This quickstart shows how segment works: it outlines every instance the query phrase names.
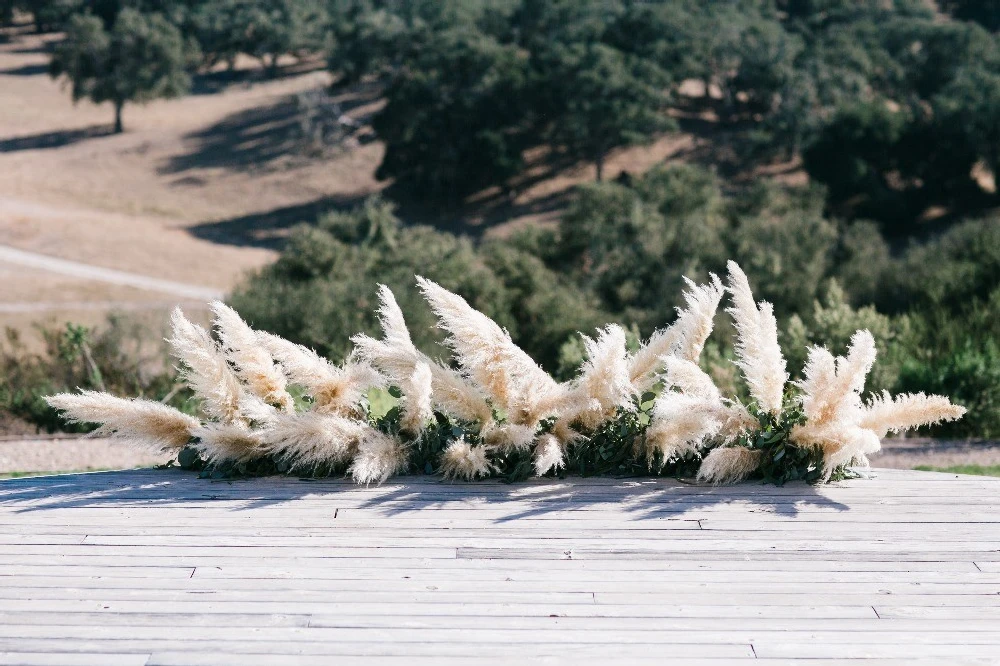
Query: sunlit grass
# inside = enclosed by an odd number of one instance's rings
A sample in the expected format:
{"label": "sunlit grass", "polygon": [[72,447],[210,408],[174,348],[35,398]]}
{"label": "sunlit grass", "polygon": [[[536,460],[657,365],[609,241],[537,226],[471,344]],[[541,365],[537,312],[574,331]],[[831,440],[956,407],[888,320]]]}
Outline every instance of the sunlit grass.
{"label": "sunlit grass", "polygon": [[0,472],[0,479],[5,479],[24,478],[38,476],[44,476],[83,473],[103,471],[108,471],[112,468],[88,468],[81,470],[38,471],[24,471]]}
{"label": "sunlit grass", "polygon": [[918,466],[913,469],[923,471],[930,471],[959,474],[1000,477],[1000,465],[959,465],[947,467],[936,467],[924,465]]}

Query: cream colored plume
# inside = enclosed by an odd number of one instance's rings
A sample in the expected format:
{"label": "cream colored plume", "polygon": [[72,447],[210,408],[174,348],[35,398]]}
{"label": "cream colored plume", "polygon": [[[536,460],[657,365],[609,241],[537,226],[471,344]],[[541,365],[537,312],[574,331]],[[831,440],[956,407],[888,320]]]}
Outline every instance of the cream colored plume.
{"label": "cream colored plume", "polygon": [[312,410],[324,414],[355,415],[368,390],[374,387],[381,388],[385,386],[385,377],[369,364],[349,359],[341,366],[334,365],[311,349],[266,332],[256,332],[261,344],[279,364],[289,381],[304,388],[313,399]]}
{"label": "cream colored plume", "polygon": [[534,444],[536,429],[532,426],[528,426],[510,423],[498,423],[490,421],[484,426],[480,434],[485,445],[492,449],[497,449],[506,454],[515,451],[521,451],[526,450]]}
{"label": "cream colored plume", "polygon": [[727,310],[732,316],[737,333],[737,340],[735,345],[736,363],[741,368],[751,393],[763,410],[777,416],[781,412],[784,387],[787,380],[786,363],[778,343],[777,325],[771,304],[764,301],[756,304],[746,276],[735,262],[728,261],[729,276],[728,287],[733,300],[733,306]]}
{"label": "cream colored plume", "polygon": [[202,402],[202,409],[207,415],[224,423],[233,423],[241,419],[241,399],[243,391],[238,379],[230,367],[225,357],[206,330],[185,318],[179,307],[171,314],[172,337],[167,340],[174,356],[182,362],[181,377]]}
{"label": "cream colored plume", "polygon": [[193,435],[200,440],[195,446],[201,456],[208,464],[215,465],[225,463],[239,463],[248,462],[262,455],[262,440],[259,432],[251,429],[246,425],[240,422],[230,423],[206,423],[194,431]]}
{"label": "cream colored plume", "polygon": [[867,376],[874,364],[876,357],[876,348],[873,336],[866,330],[859,330],[852,337],[846,357],[835,357],[824,348],[816,347],[810,349],[804,371],[804,379],[796,384],[801,388],[803,411],[811,425],[820,426],[840,420],[858,421],[856,411],[861,408],[861,396]]}
{"label": "cream colored plume", "polygon": [[549,410],[556,408],[563,395],[563,389],[522,350],[513,343],[508,333],[485,315],[471,307],[463,298],[422,277],[417,277],[422,292],[439,319],[441,327],[450,334],[446,341],[454,353],[465,375],[496,404],[506,410],[508,418],[512,423],[534,426],[549,414]]}
{"label": "cream colored plume", "polygon": [[665,464],[673,459],[696,453],[707,447],[731,443],[757,423],[741,404],[724,400],[710,377],[692,361],[667,356],[662,360],[667,372],[664,376],[665,389],[656,400],[646,437],[646,456],[651,465],[656,452],[660,452],[660,463]]}
{"label": "cream colored plume", "polygon": [[751,474],[759,467],[761,452],[752,450],[746,447],[736,446],[717,448],[711,451],[704,459],[699,469],[697,479],[701,482],[716,484],[734,483],[742,480]]}
{"label": "cream colored plume", "polygon": [[838,466],[853,464],[868,465],[868,456],[880,450],[880,439],[888,433],[959,418],[965,413],[964,408],[953,405],[945,397],[907,394],[894,398],[887,392],[872,398],[868,405],[864,405],[861,397],[866,377],[873,366],[876,355],[875,341],[869,331],[864,330],[854,333],[846,357],[835,357],[822,347],[810,349],[803,380],[797,384],[802,390],[802,403],[806,422],[793,428],[790,436],[792,441],[801,446],[819,446],[823,453],[824,473],[827,479]]}
{"label": "cream colored plume", "polygon": [[402,313],[390,289],[384,285],[379,285],[380,308],[378,312],[380,323],[384,333],[384,340],[377,340],[363,334],[357,334],[352,339],[359,357],[368,361],[385,373],[394,384],[400,386],[411,379],[419,363],[426,363],[431,370],[432,396],[433,404],[443,412],[460,419],[485,423],[492,419],[492,411],[485,397],[460,374],[433,361],[418,350],[413,344]]}
{"label": "cream colored plume", "polygon": [[286,389],[286,377],[280,368],[275,365],[274,360],[255,332],[240,316],[237,312],[220,301],[213,301],[210,306],[215,315],[215,323],[221,343],[221,348],[234,367],[237,375],[246,385],[250,392],[268,404],[287,412],[294,411],[294,401]]}
{"label": "cream colored plume", "polygon": [[673,459],[696,453],[705,447],[730,443],[757,424],[742,405],[725,401],[707,374],[691,361],[672,357],[664,357],[663,362],[666,372],[664,376],[665,389],[654,404],[650,425],[645,438],[647,460],[652,464],[656,452],[660,453],[661,466]]}
{"label": "cream colored plume", "polygon": [[555,435],[550,433],[545,433],[539,436],[534,452],[534,467],[537,476],[541,476],[548,472],[557,470],[565,466],[564,453],[564,449],[563,445]]}
{"label": "cream colored plume", "polygon": [[427,360],[432,374],[432,396],[434,405],[444,413],[463,420],[485,424],[491,422],[493,418],[492,409],[483,394],[459,373],[436,362]]}
{"label": "cream colored plume", "polygon": [[592,430],[615,415],[618,408],[634,411],[633,389],[629,374],[625,332],[620,326],[613,324],[599,331],[596,340],[583,335],[587,359],[582,367],[578,378],[573,381],[566,392],[566,409],[562,410],[561,419],[569,423],[578,423],[585,428]]}
{"label": "cream colored plume", "polygon": [[72,423],[92,423],[101,425],[91,434],[96,437],[110,437],[155,450],[176,451],[187,444],[200,424],[198,420],[173,408],[154,401],[139,398],[124,399],[105,393],[84,390],[78,394],[63,393],[47,397],[46,402],[52,407],[62,412],[65,419]]}
{"label": "cream colored plume", "polygon": [[472,446],[463,438],[451,441],[441,456],[441,471],[445,479],[461,479],[470,481],[478,477],[487,477],[494,469],[488,458],[486,448],[482,446]]}
{"label": "cream colored plume", "polygon": [[635,391],[639,393],[652,387],[658,379],[656,375],[662,356],[676,356],[691,361],[697,361],[713,328],[715,315],[725,290],[716,274],[710,274],[709,284],[699,285],[685,277],[688,288],[684,293],[686,307],[677,309],[678,316],[674,323],[666,329],[656,331],[645,344],[630,359],[628,372]]}
{"label": "cream colored plume", "polygon": [[316,412],[306,412],[299,414],[281,414],[272,427],[261,433],[262,451],[287,462],[292,466],[336,465],[348,462],[358,449],[360,443],[371,436],[378,437],[383,436],[364,422],[338,415]]}
{"label": "cream colored plume", "polygon": [[348,471],[356,482],[360,484],[381,483],[393,475],[405,471],[408,465],[409,453],[408,448],[400,442],[374,429],[360,442],[353,462]]}
{"label": "cream colored plume", "polygon": [[904,430],[945,421],[957,420],[967,412],[964,407],[952,404],[947,397],[935,395],[928,396],[921,392],[916,394],[902,394],[892,397],[887,391],[878,396],[874,396],[864,408],[860,418],[860,426],[873,432],[880,438],[891,432],[899,432]]}
{"label": "cream colored plume", "polygon": [[421,361],[416,364],[412,374],[401,383],[399,387],[403,394],[401,405],[401,426],[404,431],[415,435],[423,430],[428,421],[433,420],[432,397],[432,372],[429,363]]}

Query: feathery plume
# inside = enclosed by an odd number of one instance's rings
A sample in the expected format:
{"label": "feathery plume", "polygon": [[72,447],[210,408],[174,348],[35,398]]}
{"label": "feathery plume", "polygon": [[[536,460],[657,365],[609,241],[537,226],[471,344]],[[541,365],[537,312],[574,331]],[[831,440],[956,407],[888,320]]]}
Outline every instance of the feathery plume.
{"label": "feathery plume", "polygon": [[666,390],[675,388],[688,395],[706,399],[715,402],[721,403],[721,395],[710,376],[706,373],[694,362],[680,358],[672,357],[664,357],[662,361],[665,372],[663,376]]}
{"label": "feathery plume", "polygon": [[352,337],[358,356],[374,365],[387,375],[394,382],[399,383],[412,374],[415,366],[420,360],[420,353],[413,344],[402,313],[391,290],[385,284],[380,284],[378,292],[380,303],[377,313],[383,333],[383,339],[379,340],[360,333]]}
{"label": "feathery plume", "polygon": [[358,449],[353,462],[348,471],[358,484],[382,483],[392,475],[407,470],[409,450],[400,442],[376,430],[372,430],[364,439],[359,442]]}
{"label": "feathery plume", "polygon": [[876,348],[874,338],[868,330],[859,330],[852,337],[847,356],[835,358],[826,349],[815,347],[810,349],[804,371],[804,379],[796,384],[803,390],[802,403],[804,413],[811,424],[819,426],[852,416],[851,412],[861,408],[861,396],[866,378],[876,359]]}
{"label": "feathery plume", "polygon": [[504,453],[509,453],[516,450],[525,450],[531,447],[535,438],[535,428],[533,427],[510,423],[497,423],[491,421],[484,426],[480,434],[485,445],[492,449],[497,449]]}
{"label": "feathery plume", "polygon": [[182,362],[181,377],[202,402],[202,409],[207,415],[224,423],[233,423],[241,419],[241,389],[239,381],[229,366],[225,357],[204,328],[189,321],[178,307],[171,314],[172,337],[167,339],[174,356]]}
{"label": "feathery plume", "polygon": [[250,391],[267,403],[287,412],[294,411],[294,401],[286,389],[286,379],[280,368],[276,367],[273,359],[254,331],[240,316],[237,312],[220,301],[213,301],[210,306],[215,315],[215,323],[221,342],[221,348],[234,366],[237,376],[245,382]]}
{"label": "feathery plume", "polygon": [[287,462],[293,467],[325,464],[334,465],[347,462],[358,448],[360,442],[378,432],[363,422],[333,414],[306,412],[299,414],[282,414],[272,426],[261,434],[261,449],[263,453],[272,455]]}
{"label": "feathery plume", "polygon": [[629,374],[625,332],[619,325],[612,324],[599,331],[597,338],[583,337],[587,358],[578,378],[572,382],[566,393],[566,401],[571,408],[562,416],[570,422],[579,422],[584,428],[593,429],[612,416],[619,407],[633,411],[635,407],[632,399],[633,389]]}
{"label": "feathery plume", "polygon": [[947,397],[935,395],[926,395],[922,392],[915,394],[901,394],[893,397],[886,391],[879,396],[873,396],[870,402],[864,407],[860,420],[860,426],[872,431],[879,437],[883,437],[890,433],[945,421],[957,420],[967,412],[964,407],[952,404]]}
{"label": "feathery plume", "polygon": [[725,401],[709,376],[691,361],[673,357],[663,357],[663,362],[666,372],[664,376],[665,390],[654,403],[651,422],[645,438],[647,460],[652,464],[656,451],[660,453],[663,466],[672,459],[696,452],[710,444],[728,444],[757,424],[742,405]]}
{"label": "feathery plume", "polygon": [[109,394],[92,391],[83,391],[78,394],[63,393],[47,397],[46,402],[52,407],[62,412],[65,419],[72,423],[95,423],[101,426],[91,434],[96,437],[109,437],[161,451],[177,450],[187,445],[194,431],[200,424],[198,420],[166,405],[146,399],[123,399]]}
{"label": "feathery plume", "polygon": [[210,465],[247,462],[262,455],[262,444],[260,433],[251,429],[246,425],[240,422],[233,423],[211,423],[205,424],[196,429],[193,434],[199,441],[195,446],[201,457]]}
{"label": "feathery plume", "polygon": [[564,390],[522,350],[513,343],[508,333],[485,315],[471,307],[463,298],[418,275],[419,287],[439,319],[441,327],[449,333],[446,342],[454,352],[465,374],[486,394],[507,411],[509,419],[515,423],[534,426],[544,417],[543,408],[556,403]]}
{"label": "feathery plume", "polygon": [[737,333],[735,349],[738,365],[741,369],[753,396],[764,410],[774,415],[780,413],[785,382],[787,381],[786,364],[778,342],[776,321],[773,312],[773,306],[765,301],[755,302],[747,277],[735,262],[729,261],[727,265],[729,272],[728,287],[733,299],[733,307],[727,310],[732,316]]}
{"label": "feathery plume", "polygon": [[484,424],[490,422],[493,418],[492,409],[484,396],[458,372],[439,363],[428,361],[432,376],[432,396],[434,405],[444,413],[463,420]]}
{"label": "feathery plume", "polygon": [[534,467],[537,476],[541,476],[551,470],[557,470],[565,466],[563,445],[556,436],[550,433],[546,433],[539,436],[534,452]]}
{"label": "feathery plume", "polygon": [[442,454],[441,459],[441,471],[445,479],[454,479],[458,478],[469,481],[479,477],[485,478],[493,471],[494,467],[488,459],[486,448],[482,446],[471,446],[463,437],[451,442]]}
{"label": "feathery plume", "polygon": [[420,361],[416,366],[412,374],[399,386],[403,393],[401,408],[401,426],[403,430],[415,435],[424,429],[425,424],[433,418],[433,413],[431,400],[432,384],[432,372],[430,366],[426,362]]}
{"label": "feathery plume", "polygon": [[741,446],[716,448],[707,455],[699,468],[697,478],[699,482],[705,482],[717,485],[737,482],[743,480],[757,469],[760,463],[760,451],[755,451]]}
{"label": "feathery plume", "polygon": [[325,414],[356,415],[358,406],[370,388],[381,388],[385,386],[385,378],[370,364],[349,359],[340,367],[334,365],[311,349],[266,332],[256,332],[261,344],[279,364],[290,382],[303,387],[313,399],[312,410]]}
{"label": "feathery plume", "polygon": [[655,374],[663,356],[675,355],[690,361],[697,361],[713,328],[715,315],[725,290],[718,276],[711,274],[709,284],[699,285],[685,277],[688,288],[684,293],[686,307],[677,309],[678,316],[674,323],[666,329],[656,331],[645,345],[636,352],[629,362],[629,376],[636,392],[647,390],[657,381]]}
{"label": "feathery plume", "polygon": [[484,396],[458,373],[431,360],[414,347],[401,310],[390,289],[384,285],[379,285],[380,307],[378,313],[381,326],[384,332],[384,340],[377,340],[363,334],[357,334],[352,338],[358,355],[380,369],[398,386],[412,377],[418,363],[427,363],[431,370],[433,403],[443,412],[460,419],[485,423],[492,419],[492,411]]}

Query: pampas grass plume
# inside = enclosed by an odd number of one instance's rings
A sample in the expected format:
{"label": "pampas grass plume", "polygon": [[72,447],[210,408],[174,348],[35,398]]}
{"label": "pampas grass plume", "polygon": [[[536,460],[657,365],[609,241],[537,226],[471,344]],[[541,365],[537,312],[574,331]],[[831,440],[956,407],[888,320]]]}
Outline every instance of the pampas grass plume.
{"label": "pampas grass plume", "polygon": [[677,309],[678,316],[674,323],[666,329],[655,331],[646,344],[641,347],[629,361],[629,376],[636,392],[647,390],[656,382],[656,372],[663,357],[676,355],[690,361],[697,361],[713,328],[715,315],[725,290],[719,278],[711,273],[709,284],[699,285],[685,277],[688,288],[684,293],[685,307]]}
{"label": "pampas grass plume", "polygon": [[110,437],[155,450],[176,451],[187,444],[200,424],[198,420],[166,405],[146,399],[124,399],[109,394],[92,391],[83,391],[77,394],[63,393],[47,397],[46,402],[52,407],[62,412],[65,419],[72,423],[95,423],[101,426],[91,434],[96,437]]}
{"label": "pampas grass plume", "polygon": [[404,444],[378,431],[373,430],[359,443],[358,450],[348,472],[357,483],[366,485],[372,483],[380,484],[393,475],[406,470],[408,464],[409,452]]}
{"label": "pampas grass plume", "polygon": [[921,392],[916,394],[901,394],[893,397],[886,391],[879,396],[875,396],[865,407],[860,420],[860,426],[874,432],[881,438],[890,433],[944,421],[958,420],[967,412],[964,407],[952,404],[947,397],[932,395],[928,396]]}
{"label": "pampas grass plume", "polygon": [[178,307],[171,314],[172,337],[167,340],[175,357],[182,361],[181,377],[192,390],[196,398],[202,400],[202,409],[209,416],[225,423],[233,423],[241,418],[240,407],[241,388],[238,379],[229,366],[227,360],[205,329],[189,321]]}
{"label": "pampas grass plume", "polygon": [[286,389],[286,378],[256,334],[237,312],[220,301],[213,301],[210,306],[215,315],[215,322],[223,351],[236,368],[237,375],[244,381],[251,392],[267,403],[285,411],[293,411],[294,401]]}
{"label": "pampas grass plume", "polygon": [[540,435],[535,446],[534,457],[534,466],[536,475],[540,477],[551,470],[557,470],[565,466],[563,446],[557,437],[550,433]]}
{"label": "pampas grass plume", "polygon": [[755,471],[759,466],[761,453],[741,446],[717,448],[711,451],[704,459],[698,471],[697,481],[718,485],[722,484],[735,483],[744,479]]}
{"label": "pampas grass plume", "polygon": [[727,310],[732,316],[737,333],[735,349],[737,364],[741,369],[753,396],[764,410],[776,416],[781,410],[784,387],[787,380],[786,363],[778,343],[777,328],[772,305],[764,301],[756,303],[745,274],[735,262],[729,261],[727,265],[729,272],[728,287],[733,299],[733,306]]}
{"label": "pampas grass plume", "polygon": [[488,458],[486,448],[482,446],[471,446],[463,437],[451,442],[443,452],[441,458],[441,471],[445,479],[459,479],[470,481],[478,477],[487,477],[494,469]]}

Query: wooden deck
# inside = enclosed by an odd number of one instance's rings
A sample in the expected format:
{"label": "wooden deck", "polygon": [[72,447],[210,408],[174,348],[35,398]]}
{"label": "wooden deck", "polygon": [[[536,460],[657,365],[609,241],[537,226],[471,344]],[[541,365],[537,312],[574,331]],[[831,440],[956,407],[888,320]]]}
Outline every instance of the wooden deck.
{"label": "wooden deck", "polygon": [[179,471],[129,471],[0,481],[0,664],[259,665],[300,663],[443,664],[764,664],[1000,664],[1000,479],[885,470],[874,478],[825,487],[743,485],[731,488],[698,487],[665,480],[567,479],[510,486],[498,483],[451,484],[428,478],[396,479],[380,487],[358,488],[348,482],[281,479],[213,483]]}

